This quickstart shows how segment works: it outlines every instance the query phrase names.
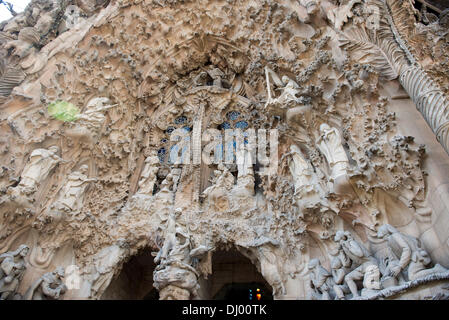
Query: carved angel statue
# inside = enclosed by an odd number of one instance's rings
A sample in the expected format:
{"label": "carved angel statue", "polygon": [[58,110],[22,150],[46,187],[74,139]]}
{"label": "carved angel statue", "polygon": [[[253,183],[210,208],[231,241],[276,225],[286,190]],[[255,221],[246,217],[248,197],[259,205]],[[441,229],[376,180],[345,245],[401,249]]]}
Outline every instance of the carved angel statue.
{"label": "carved angel statue", "polygon": [[171,192],[170,188],[171,189],[173,187],[174,183],[174,178],[172,172],[168,173],[164,180],[161,182],[160,189],[161,189],[160,192]]}
{"label": "carved angel statue", "polygon": [[88,102],[86,107],[83,113],[77,116],[77,120],[71,123],[71,127],[66,130],[66,134],[71,137],[76,138],[86,138],[92,142],[96,138],[99,133],[106,118],[104,111],[105,111],[114,107],[118,104],[111,105],[109,99],[105,97],[97,97],[92,99]]}
{"label": "carved angel statue", "polygon": [[53,146],[48,149],[36,149],[32,152],[29,160],[22,171],[20,183],[15,188],[11,188],[8,192],[13,198],[20,197],[22,193],[26,195],[29,195],[37,191],[37,189],[42,181],[46,179],[51,171],[58,163],[63,161],[58,155],[59,149],[57,146]]}
{"label": "carved angel statue", "polygon": [[156,182],[157,178],[159,159],[155,153],[145,159],[145,165],[142,171],[140,179],[138,183],[139,188],[137,193],[151,196],[153,193],[154,186]]}
{"label": "carved angel statue", "polygon": [[26,245],[20,245],[17,250],[8,252],[0,255],[0,300],[13,299],[16,293],[20,283],[26,270],[26,265],[25,258],[29,251],[29,247]]}
{"label": "carved angel statue", "polygon": [[19,184],[24,190],[28,190],[31,192],[36,191],[36,189],[39,185],[40,182],[46,179],[51,171],[62,159],[58,156],[59,150],[58,146],[53,146],[48,149],[36,149],[32,152],[29,160],[23,171],[21,176],[21,180]]}
{"label": "carved angel statue", "polygon": [[105,118],[103,111],[107,110],[116,106],[117,105],[111,105],[109,99],[105,97],[99,97],[91,99],[87,104],[86,110],[81,114],[76,117],[82,122],[88,125],[91,129],[98,130],[104,122]]}
{"label": "carved angel statue", "polygon": [[88,165],[82,165],[79,169],[79,171],[75,171],[70,174],[67,179],[59,194],[58,200],[51,207],[68,212],[75,211],[81,208],[83,203],[84,195],[86,189],[89,183],[98,180],[94,178],[89,179],[87,175],[88,169]]}
{"label": "carved angel statue", "polygon": [[58,300],[68,290],[62,279],[64,278],[65,273],[63,267],[58,267],[52,272],[46,273],[37,280],[27,291],[24,297],[25,300]]}
{"label": "carved angel statue", "polygon": [[[280,106],[281,108],[285,108],[291,102],[300,103],[300,99],[296,95],[300,92],[298,84],[287,76],[283,76],[281,80],[277,74],[269,68],[265,67],[267,87],[267,100],[265,108],[269,105],[275,104]],[[270,82],[270,75],[273,80],[275,85],[282,90],[282,92],[279,97],[275,98],[272,97]]]}

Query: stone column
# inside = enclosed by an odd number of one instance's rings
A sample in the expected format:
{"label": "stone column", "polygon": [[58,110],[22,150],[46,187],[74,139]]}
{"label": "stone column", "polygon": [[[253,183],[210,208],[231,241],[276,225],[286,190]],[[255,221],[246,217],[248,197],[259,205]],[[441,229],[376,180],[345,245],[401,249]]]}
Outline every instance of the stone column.
{"label": "stone column", "polygon": [[436,135],[437,139],[449,155],[449,101],[445,95],[420,66],[408,66],[403,68],[400,77],[400,82],[411,98],[414,102],[417,108],[423,116],[428,124]]}
{"label": "stone column", "polygon": [[160,300],[189,300],[197,297],[197,292],[199,288],[198,280],[199,276],[196,270],[192,267],[179,261],[168,261],[159,265],[154,272],[153,276],[154,286],[159,292]]}

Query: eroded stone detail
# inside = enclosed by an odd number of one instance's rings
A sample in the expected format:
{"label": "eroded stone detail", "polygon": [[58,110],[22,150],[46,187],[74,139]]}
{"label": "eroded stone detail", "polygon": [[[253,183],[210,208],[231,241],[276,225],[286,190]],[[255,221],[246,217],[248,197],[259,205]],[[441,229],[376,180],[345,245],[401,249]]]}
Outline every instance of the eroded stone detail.
{"label": "eroded stone detail", "polygon": [[[100,298],[132,257],[141,251],[156,251],[153,284],[162,299],[205,299],[199,280],[212,274],[212,252],[233,248],[248,258],[271,288],[276,299],[376,299],[399,298],[412,292],[420,300],[430,295],[423,286],[432,286],[432,297],[443,297],[449,262],[447,223],[445,168],[449,161],[427,127],[420,128],[420,111],[446,150],[448,77],[447,12],[437,17],[424,10],[417,12],[407,0],[297,1],[154,1],[150,0],[82,1],[34,0],[26,11],[0,25],[0,235],[0,249],[4,256],[0,286],[3,298],[47,299]],[[278,132],[278,166],[272,174],[266,174],[267,161],[250,148],[257,144],[247,137],[235,158],[244,158],[242,163],[204,163],[226,149],[222,146],[227,129],[255,130],[269,142],[269,129]],[[56,101],[68,101],[80,111],[65,122],[50,116],[46,106]],[[63,287],[62,269],[77,265],[80,289]],[[27,262],[12,250],[23,244],[31,250]],[[184,150],[184,163],[171,162],[171,155]]]}

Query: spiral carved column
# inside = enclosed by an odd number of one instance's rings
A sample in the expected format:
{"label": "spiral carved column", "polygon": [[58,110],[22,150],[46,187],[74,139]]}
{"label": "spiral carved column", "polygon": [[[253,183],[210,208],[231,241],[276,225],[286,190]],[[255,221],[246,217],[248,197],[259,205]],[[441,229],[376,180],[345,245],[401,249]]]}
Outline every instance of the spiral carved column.
{"label": "spiral carved column", "polygon": [[437,139],[449,155],[449,101],[444,94],[426,73],[423,69],[418,66],[408,66],[402,71],[400,77],[400,82],[414,102],[417,108],[421,113],[437,137]]}

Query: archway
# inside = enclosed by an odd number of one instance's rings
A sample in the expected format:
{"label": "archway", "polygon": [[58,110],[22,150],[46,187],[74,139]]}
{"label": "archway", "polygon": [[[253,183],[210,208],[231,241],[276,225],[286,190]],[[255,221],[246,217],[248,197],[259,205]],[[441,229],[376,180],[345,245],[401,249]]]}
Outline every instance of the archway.
{"label": "archway", "polygon": [[212,273],[207,280],[204,279],[200,280],[201,289],[200,295],[203,299],[226,300],[252,301],[263,300],[271,300],[273,299],[271,286],[266,281],[249,259],[235,249],[227,251],[220,250],[213,253],[212,260]]}
{"label": "archway", "polygon": [[102,300],[118,299],[123,300],[158,300],[159,296],[158,292],[153,286],[153,272],[156,266],[153,261],[154,258],[151,254],[151,249],[145,249],[145,250],[129,259],[124,265],[119,275],[112,280],[110,284],[101,297]]}

